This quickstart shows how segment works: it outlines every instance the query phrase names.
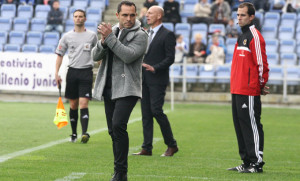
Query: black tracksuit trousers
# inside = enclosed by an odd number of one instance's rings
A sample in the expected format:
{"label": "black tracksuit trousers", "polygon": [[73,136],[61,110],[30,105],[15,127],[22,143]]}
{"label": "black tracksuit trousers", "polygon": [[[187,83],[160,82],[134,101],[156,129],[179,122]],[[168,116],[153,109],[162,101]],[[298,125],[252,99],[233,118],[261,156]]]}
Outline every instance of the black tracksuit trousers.
{"label": "black tracksuit trousers", "polygon": [[240,157],[246,164],[251,163],[261,163],[263,157],[264,137],[263,126],[260,121],[261,117],[261,103],[260,96],[252,96],[244,95],[232,94],[232,112],[234,125],[237,137],[238,144]]}

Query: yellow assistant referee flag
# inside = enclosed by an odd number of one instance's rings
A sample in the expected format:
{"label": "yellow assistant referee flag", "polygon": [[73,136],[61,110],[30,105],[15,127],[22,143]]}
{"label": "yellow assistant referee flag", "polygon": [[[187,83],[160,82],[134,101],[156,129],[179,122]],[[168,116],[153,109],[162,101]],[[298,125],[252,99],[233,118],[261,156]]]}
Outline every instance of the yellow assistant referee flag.
{"label": "yellow assistant referee flag", "polygon": [[59,98],[56,110],[56,114],[54,119],[54,123],[58,128],[59,129],[67,125],[68,123],[68,118],[66,113],[64,107],[62,100],[62,99],[60,96]]}

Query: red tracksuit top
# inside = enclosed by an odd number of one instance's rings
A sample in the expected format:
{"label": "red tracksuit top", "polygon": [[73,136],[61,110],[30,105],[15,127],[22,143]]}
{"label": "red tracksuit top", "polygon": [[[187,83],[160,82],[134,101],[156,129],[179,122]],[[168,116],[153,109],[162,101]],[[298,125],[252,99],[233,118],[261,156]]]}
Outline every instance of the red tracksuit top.
{"label": "red tracksuit top", "polygon": [[255,28],[256,27],[252,24],[242,27],[242,34],[238,38],[234,51],[233,56],[231,70],[231,76],[230,80],[231,84],[231,94],[236,94],[253,96],[257,96],[261,95],[261,88],[263,88],[267,82],[269,75],[269,71],[267,59],[264,39],[259,31]]}

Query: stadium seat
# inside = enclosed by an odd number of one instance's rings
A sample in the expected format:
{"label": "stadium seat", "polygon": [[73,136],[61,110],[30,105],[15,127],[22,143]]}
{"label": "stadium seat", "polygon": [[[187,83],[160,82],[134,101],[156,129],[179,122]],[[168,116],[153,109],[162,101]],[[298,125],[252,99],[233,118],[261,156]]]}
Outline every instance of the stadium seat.
{"label": "stadium seat", "polygon": [[12,19],[10,18],[5,18],[1,17],[0,19],[0,23],[1,31],[10,31],[12,28]]}
{"label": "stadium seat", "polygon": [[279,56],[277,52],[269,52],[267,51],[266,55],[267,53],[267,60],[269,65],[278,65],[279,63]]}
{"label": "stadium seat", "polygon": [[272,39],[277,38],[277,30],[278,32],[277,28],[278,30],[277,26],[271,25],[267,26],[269,25],[264,25],[262,28],[262,36],[266,39],[264,40],[268,39]]}
{"label": "stadium seat", "polygon": [[33,6],[29,5],[19,5],[18,7],[18,11],[17,13],[19,18],[25,18],[29,19],[33,17]]}
{"label": "stadium seat", "polygon": [[187,22],[188,17],[192,17],[195,16],[193,10],[192,11],[190,10],[183,10],[179,12],[181,13],[180,14],[182,22],[183,23],[187,23],[188,21]]}
{"label": "stadium seat", "polygon": [[38,46],[36,45],[24,44],[22,47],[22,52],[27,53],[37,53],[38,51]]}
{"label": "stadium seat", "polygon": [[281,65],[296,65],[297,63],[297,57],[296,53],[281,53],[280,57]]}
{"label": "stadium seat", "polygon": [[174,32],[174,24],[169,22],[163,22],[163,26],[169,30]]}
{"label": "stadium seat", "polygon": [[191,26],[192,32],[191,39],[194,40],[195,34],[200,33],[202,36],[202,42],[205,44],[207,44],[207,38],[208,28],[207,24],[203,23],[199,23],[201,24],[192,24],[192,28]]}
{"label": "stadium seat", "polygon": [[298,25],[296,28],[295,36],[296,40],[300,40],[300,21]]}
{"label": "stadium seat", "polygon": [[227,52],[225,58],[225,64],[228,64],[232,62],[233,54],[233,52]]}
{"label": "stadium seat", "polygon": [[185,0],[183,5],[183,9],[184,11],[188,11],[193,12],[194,11],[194,7],[198,2],[198,0]]}
{"label": "stadium seat", "polygon": [[90,0],[90,7],[97,8],[101,8],[102,12],[103,11],[105,10],[105,0]]}
{"label": "stadium seat", "polygon": [[12,31],[10,32],[9,33],[9,44],[15,44],[19,45],[24,44],[25,40],[25,33],[22,31]]}
{"label": "stadium seat", "polygon": [[55,53],[55,46],[49,45],[41,45],[39,48],[39,52],[42,53],[47,53],[47,54],[51,53]]}
{"label": "stadium seat", "polygon": [[269,0],[268,2],[270,7],[269,6],[269,11],[272,12],[281,13],[282,12],[282,8],[280,9],[276,9],[275,10],[274,5],[276,1],[276,4],[281,4],[283,7],[285,4],[285,0],[277,0],[279,1],[275,0],[277,1],[273,0]]}
{"label": "stadium seat", "polygon": [[197,80],[199,69],[198,65],[196,64],[192,65],[190,64],[186,66],[186,72],[185,70],[186,75],[185,73],[186,81],[188,83],[196,83],[197,81]]}
{"label": "stadium seat", "polygon": [[65,32],[67,32],[74,29],[74,21],[70,19],[67,19],[65,23]]}
{"label": "stadium seat", "polygon": [[60,8],[63,7],[67,7],[67,8],[71,6],[72,2],[72,0],[59,0],[60,4]]}
{"label": "stadium seat", "polygon": [[278,32],[278,39],[282,40],[293,39],[294,39],[295,29],[295,27],[292,27],[280,26]]}
{"label": "stadium seat", "polygon": [[96,32],[97,32],[97,28],[98,24],[97,22],[91,20],[87,20],[85,23],[85,27],[90,30]]}
{"label": "stadium seat", "polygon": [[273,85],[282,85],[283,83],[283,71],[281,67],[274,67],[270,66],[269,69],[270,69],[269,73],[269,77],[268,84]]}
{"label": "stadium seat", "polygon": [[175,33],[178,34],[179,34],[183,35],[183,37],[188,37],[188,38],[190,37],[191,25],[187,23],[177,23],[175,26]]}
{"label": "stadium seat", "polygon": [[4,45],[0,44],[0,52],[4,51],[3,50],[3,46]]}
{"label": "stadium seat", "polygon": [[210,24],[209,26],[208,33],[211,34],[218,31],[222,34],[220,35],[225,35],[226,32],[224,24]]}
{"label": "stadium seat", "polygon": [[263,26],[274,26],[278,27],[280,20],[280,14],[277,12],[266,12],[264,18],[264,22]]}
{"label": "stadium seat", "polygon": [[43,38],[43,43],[44,45],[48,45],[57,46],[58,42],[59,42],[60,34],[57,32],[45,32]]}
{"label": "stadium seat", "polygon": [[266,48],[266,52],[269,53],[273,53],[278,52],[279,42],[277,39],[266,38],[265,40]]}
{"label": "stadium seat", "polygon": [[66,7],[62,6],[64,7],[59,7],[59,10],[63,12],[63,19],[67,19],[68,13],[68,7]]}
{"label": "stadium seat", "polygon": [[38,18],[47,19],[48,13],[51,9],[50,5],[44,5],[38,4],[37,6],[36,4],[35,13],[35,18]]}
{"label": "stadium seat", "polygon": [[91,8],[87,8],[86,11],[87,20],[90,20],[98,22],[102,21],[102,10],[99,8],[89,7]]}
{"label": "stadium seat", "polygon": [[199,70],[199,78],[200,76],[199,82],[202,83],[214,83],[215,71],[214,67],[211,65],[200,65]]}
{"label": "stadium seat", "polygon": [[226,40],[226,44],[227,52],[233,53],[234,51],[235,45],[237,42],[237,38],[227,38]]}
{"label": "stadium seat", "polygon": [[287,67],[286,74],[287,72],[286,76],[287,74],[286,79],[287,77],[287,85],[290,85],[295,86],[299,85],[300,72],[300,68],[298,67]]}
{"label": "stadium seat", "polygon": [[283,13],[281,16],[281,21],[280,26],[287,27],[295,27],[297,20],[297,14],[295,13]]}
{"label": "stadium seat", "polygon": [[13,21],[13,29],[16,31],[24,31],[24,32],[28,31],[29,27],[29,19],[25,18],[15,18]]}
{"label": "stadium seat", "polygon": [[296,41],[292,39],[290,40],[280,40],[280,45],[279,52],[282,53],[293,53],[295,51],[296,47]]}
{"label": "stadium seat", "polygon": [[216,67],[216,83],[230,83],[230,73],[231,69],[230,66],[226,65],[220,65]]}
{"label": "stadium seat", "polygon": [[75,10],[80,9],[85,10],[83,11],[87,10],[83,7],[79,7],[81,6],[77,7],[79,6],[71,6],[69,9],[69,13],[68,17],[69,19],[73,19],[73,14]]}
{"label": "stadium seat", "polygon": [[0,45],[8,43],[7,42],[8,33],[5,31],[0,31]]}
{"label": "stadium seat", "polygon": [[42,32],[36,31],[30,31],[28,32],[27,33],[26,37],[27,41],[26,39],[27,44],[39,45],[42,44],[43,34]]}
{"label": "stadium seat", "polygon": [[178,77],[182,76],[182,66],[180,65],[174,64],[169,68],[170,70],[169,69],[170,80],[173,76],[174,78],[174,82],[179,83],[177,82],[181,82],[182,79]]}
{"label": "stadium seat", "polygon": [[300,40],[297,40],[296,51],[296,52],[299,58],[300,56]]}
{"label": "stadium seat", "polygon": [[73,6],[85,8],[88,6],[88,2],[90,1],[87,0],[73,0]]}
{"label": "stadium seat", "polygon": [[14,4],[3,4],[1,7],[1,17],[6,18],[12,18],[16,17],[16,5]]}
{"label": "stadium seat", "polygon": [[7,52],[20,52],[20,45],[16,44],[5,44],[4,47],[4,51]]}
{"label": "stadium seat", "polygon": [[42,31],[42,33],[45,29],[47,22],[47,20],[45,19],[33,18],[31,21],[31,31]]}
{"label": "stadium seat", "polygon": [[256,11],[255,14],[255,16],[259,19],[260,23],[260,25],[263,25],[264,18],[264,14],[262,12],[258,11]]}

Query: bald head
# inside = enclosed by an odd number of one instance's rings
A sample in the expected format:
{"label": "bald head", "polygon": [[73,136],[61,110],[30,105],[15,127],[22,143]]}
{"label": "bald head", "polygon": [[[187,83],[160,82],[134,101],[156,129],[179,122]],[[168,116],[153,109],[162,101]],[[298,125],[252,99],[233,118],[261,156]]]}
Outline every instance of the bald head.
{"label": "bald head", "polygon": [[164,9],[162,7],[158,6],[151,6],[148,10],[146,15],[147,19],[147,24],[151,26],[153,28],[161,24],[162,23],[162,19],[164,15]]}

